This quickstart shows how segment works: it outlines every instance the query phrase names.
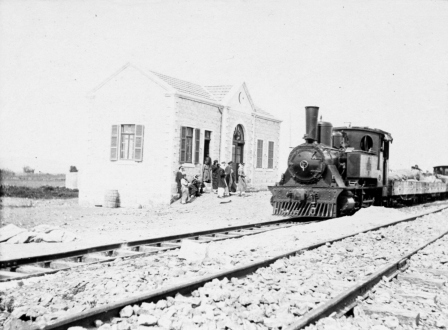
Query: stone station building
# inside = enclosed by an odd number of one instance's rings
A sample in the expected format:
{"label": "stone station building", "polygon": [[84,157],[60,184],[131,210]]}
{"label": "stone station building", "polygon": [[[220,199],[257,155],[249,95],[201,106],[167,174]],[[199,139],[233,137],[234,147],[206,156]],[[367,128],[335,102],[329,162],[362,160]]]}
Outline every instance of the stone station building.
{"label": "stone station building", "polygon": [[278,180],[279,137],[281,121],[255,106],[245,83],[235,85],[203,86],[140,68],[131,64],[127,64],[89,93],[91,108],[89,112],[86,162],[79,173],[79,200],[82,205],[103,205],[106,190],[118,190],[121,207],[150,206],[154,204],[170,204],[177,191],[175,175],[181,163],[184,167],[190,180],[194,174],[201,174],[204,158],[208,155],[214,160],[238,163],[244,162],[248,185],[257,189],[264,189]]}

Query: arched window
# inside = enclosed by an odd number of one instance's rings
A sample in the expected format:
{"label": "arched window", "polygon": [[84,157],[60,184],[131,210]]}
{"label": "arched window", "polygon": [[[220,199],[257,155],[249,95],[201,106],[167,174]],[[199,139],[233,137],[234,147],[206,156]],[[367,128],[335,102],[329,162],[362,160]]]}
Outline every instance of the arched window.
{"label": "arched window", "polygon": [[237,125],[234,132],[233,137],[234,142],[239,143],[244,143],[244,134],[243,129],[241,125]]}
{"label": "arched window", "polygon": [[366,135],[361,139],[360,146],[361,150],[365,151],[369,151],[373,146],[373,140],[370,136]]}

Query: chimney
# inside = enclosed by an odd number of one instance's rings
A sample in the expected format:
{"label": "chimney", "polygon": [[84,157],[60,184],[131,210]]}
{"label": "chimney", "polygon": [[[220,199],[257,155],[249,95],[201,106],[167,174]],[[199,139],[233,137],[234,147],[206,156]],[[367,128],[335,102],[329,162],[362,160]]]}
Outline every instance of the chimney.
{"label": "chimney", "polygon": [[315,141],[317,141],[317,127],[318,115],[319,107],[313,106],[307,106],[306,108],[305,106],[306,112],[306,133],[304,137],[304,139],[308,142],[306,143],[311,143]]}

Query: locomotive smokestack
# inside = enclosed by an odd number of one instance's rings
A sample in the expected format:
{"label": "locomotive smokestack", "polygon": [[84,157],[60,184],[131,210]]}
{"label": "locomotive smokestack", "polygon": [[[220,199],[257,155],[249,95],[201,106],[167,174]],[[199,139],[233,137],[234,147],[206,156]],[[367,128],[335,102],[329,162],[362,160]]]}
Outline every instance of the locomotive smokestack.
{"label": "locomotive smokestack", "polygon": [[307,106],[306,108],[305,106],[306,112],[306,131],[305,140],[309,143],[311,143],[317,140],[318,135],[316,134],[318,133],[317,128],[318,115],[319,107],[313,106]]}

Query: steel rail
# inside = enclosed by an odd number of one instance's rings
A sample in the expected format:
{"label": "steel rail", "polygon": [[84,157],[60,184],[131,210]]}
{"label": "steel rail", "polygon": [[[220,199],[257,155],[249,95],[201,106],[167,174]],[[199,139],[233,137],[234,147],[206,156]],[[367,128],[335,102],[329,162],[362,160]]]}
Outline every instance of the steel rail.
{"label": "steel rail", "polygon": [[[289,218],[259,223],[207,230],[147,239],[116,243],[74,250],[52,254],[42,255],[12,259],[0,259],[0,283],[10,281],[57,273],[57,272],[99,263],[110,262],[119,257],[125,259],[142,257],[157,253],[171,250],[179,248],[181,244],[173,244],[169,246],[158,247],[157,245],[173,243],[173,241],[179,241],[183,239],[197,239],[201,242],[217,241],[234,238],[238,238],[277,229],[286,228],[296,225],[310,223],[305,222],[301,219]],[[57,269],[45,268],[39,272],[29,274],[17,272],[13,276],[14,271],[10,272],[1,271],[6,268],[10,268],[14,269],[21,266],[39,263],[47,263],[57,260],[81,257],[96,253],[116,251],[118,250],[134,252],[130,255],[116,256],[106,256],[101,260],[89,262],[79,262],[78,265],[72,265],[68,267],[61,267]],[[130,249],[142,246],[147,246],[157,248],[153,251],[139,252],[133,251]],[[212,237],[218,234],[226,235],[222,237]],[[240,231],[248,230],[244,232]]]}
{"label": "steel rail", "polygon": [[[361,231],[325,241],[322,241],[308,246],[259,261],[247,264],[243,266],[232,268],[232,269],[197,278],[191,281],[160,289],[148,291],[141,294],[126,298],[122,300],[109,305],[93,308],[75,315],[71,315],[58,319],[57,321],[42,328],[35,326],[30,327],[33,330],[41,329],[46,330],[63,330],[73,326],[80,326],[91,327],[95,320],[106,320],[119,315],[119,311],[126,306],[146,302],[154,302],[170,296],[173,297],[178,293],[183,294],[187,294],[196,289],[215,279],[221,280],[225,278],[238,277],[245,276],[254,272],[259,268],[266,267],[280,259],[296,255],[304,251],[314,249],[329,243],[333,243],[359,234],[377,230],[381,228],[385,228],[403,222],[411,221],[421,217],[448,209],[448,205],[439,209],[416,215]],[[400,261],[404,259],[400,257]]]}

